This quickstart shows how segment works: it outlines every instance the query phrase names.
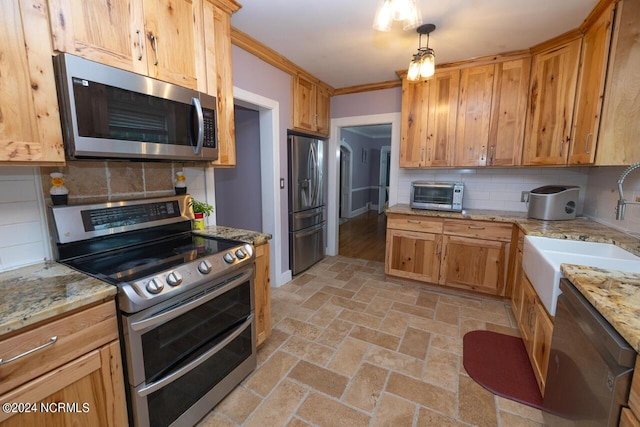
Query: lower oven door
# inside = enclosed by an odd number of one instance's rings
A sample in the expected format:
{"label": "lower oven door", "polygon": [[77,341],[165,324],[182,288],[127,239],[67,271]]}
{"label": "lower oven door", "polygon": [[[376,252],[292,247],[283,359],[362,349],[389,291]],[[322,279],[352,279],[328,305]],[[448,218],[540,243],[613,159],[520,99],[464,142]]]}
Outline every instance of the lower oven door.
{"label": "lower oven door", "polygon": [[256,366],[255,331],[253,309],[253,281],[254,271],[252,267],[239,274],[226,279],[222,283],[205,285],[185,296],[176,297],[179,301],[167,301],[159,308],[153,307],[140,313],[123,318],[130,405],[133,425],[141,426],[193,425],[205,415]]}

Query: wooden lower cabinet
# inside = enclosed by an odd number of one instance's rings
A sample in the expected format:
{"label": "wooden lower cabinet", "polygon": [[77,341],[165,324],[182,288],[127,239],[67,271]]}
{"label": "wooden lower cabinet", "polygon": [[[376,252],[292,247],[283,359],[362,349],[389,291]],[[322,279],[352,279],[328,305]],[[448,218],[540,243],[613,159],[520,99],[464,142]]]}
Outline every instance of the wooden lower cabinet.
{"label": "wooden lower cabinet", "polygon": [[501,294],[504,289],[509,243],[497,241],[445,235],[444,238],[442,262],[439,283],[447,285],[495,295]]}
{"label": "wooden lower cabinet", "polygon": [[513,225],[480,221],[431,218],[417,215],[406,215],[389,213],[387,223],[385,273],[389,275],[496,295],[505,295],[505,288],[511,244]]}
{"label": "wooden lower cabinet", "polygon": [[[0,337],[0,356],[8,362],[0,366],[0,404],[29,403],[30,411],[26,411],[24,406],[0,413],[0,426],[61,425],[122,426],[127,424],[127,416],[123,372],[114,301],[110,301],[75,313],[57,318],[43,325],[4,339]],[[28,351],[40,347],[35,351]]]}
{"label": "wooden lower cabinet", "polygon": [[385,273],[390,275],[402,277],[426,282],[437,283],[438,281],[440,266],[440,251],[442,236],[438,234],[391,229],[387,229],[387,235],[386,252]]}
{"label": "wooden lower cabinet", "polygon": [[619,424],[620,427],[640,427],[640,359],[637,356],[628,401],[628,407],[623,407]]}
{"label": "wooden lower cabinet", "polygon": [[619,423],[619,427],[640,427],[640,422],[633,412],[629,408],[623,407],[621,413],[620,421]]}
{"label": "wooden lower cabinet", "polygon": [[256,247],[255,270],[255,278],[254,282],[255,296],[255,306],[254,308],[256,320],[256,346],[261,345],[271,334],[270,276],[269,259],[269,244],[265,243]]}
{"label": "wooden lower cabinet", "polygon": [[16,411],[12,413],[2,412],[0,418],[1,426],[51,426],[55,425],[114,426],[127,426],[127,416],[119,341],[114,341],[48,373],[37,378],[0,397],[0,404],[30,403],[30,412]]}
{"label": "wooden lower cabinet", "polygon": [[514,294],[514,302],[517,298],[518,303],[511,303],[518,308],[518,304],[520,309],[514,310],[521,334],[537,381],[542,394],[544,394],[553,329],[553,323],[539,299],[534,289],[523,270],[521,269],[518,282],[519,292]]}

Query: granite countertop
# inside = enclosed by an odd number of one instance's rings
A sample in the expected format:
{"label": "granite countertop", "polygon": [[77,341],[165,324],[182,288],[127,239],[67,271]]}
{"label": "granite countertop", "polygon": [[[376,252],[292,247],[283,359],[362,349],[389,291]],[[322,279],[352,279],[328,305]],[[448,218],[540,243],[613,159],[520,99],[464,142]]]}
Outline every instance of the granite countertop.
{"label": "granite countertop", "polygon": [[568,264],[562,264],[561,269],[565,277],[569,280],[635,350],[640,353],[640,274]]}
{"label": "granite countertop", "polygon": [[83,306],[115,296],[117,292],[117,288],[100,280],[91,277],[58,263],[50,261],[0,273],[0,336],[7,333],[65,313]]}
{"label": "granite countertop", "polygon": [[[117,291],[116,287],[60,264],[53,261],[49,261],[0,273],[0,336],[16,330],[116,295]],[[221,226],[213,226],[196,232],[201,235],[236,240],[260,246],[273,237],[269,234]]]}
{"label": "granite countertop", "polygon": [[461,212],[452,212],[411,209],[408,204],[398,204],[388,208],[387,213],[407,214],[412,215],[445,218],[480,220],[487,221],[515,223],[525,234],[552,238],[598,242],[614,244],[640,257],[640,239],[586,218],[579,218],[572,220],[547,221],[527,218],[527,212],[500,211],[473,209],[466,209]]}
{"label": "granite countertop", "polygon": [[194,230],[195,233],[205,236],[215,237],[233,240],[237,240],[246,243],[252,244],[255,246],[262,245],[272,238],[271,234],[234,228],[225,226],[210,226],[202,230]]}
{"label": "granite countertop", "polygon": [[[586,298],[636,351],[640,353],[640,274],[624,272],[570,264],[562,264],[561,269],[563,273]],[[640,239],[586,218],[579,218],[568,221],[546,221],[527,218],[527,213],[520,212],[466,209],[461,212],[445,212],[411,209],[408,204],[398,204],[389,208],[387,213],[394,213],[443,218],[466,219],[515,223],[525,234],[552,238],[612,243],[640,257]]]}

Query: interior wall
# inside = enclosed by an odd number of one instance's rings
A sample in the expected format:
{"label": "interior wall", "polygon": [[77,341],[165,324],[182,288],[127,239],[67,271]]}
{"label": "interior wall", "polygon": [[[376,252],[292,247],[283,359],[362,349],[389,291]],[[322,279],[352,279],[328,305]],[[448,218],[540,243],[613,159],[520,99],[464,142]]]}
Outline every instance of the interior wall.
{"label": "interior wall", "polygon": [[[585,202],[585,214],[590,217],[600,222],[623,231],[634,233],[640,233],[640,205],[627,205],[624,220],[615,220],[615,210],[619,197],[617,182],[626,167],[590,167],[588,173],[588,181],[587,185],[589,190]],[[628,175],[623,184],[624,199],[635,202],[637,197],[640,197],[640,170],[635,170]]]}
{"label": "interior wall", "polygon": [[262,205],[261,182],[260,135],[259,112],[236,106],[235,111],[235,128],[237,165],[233,168],[219,168],[215,170],[216,218],[216,224],[220,225],[249,230],[262,231]]}
{"label": "interior wall", "polygon": [[280,170],[275,172],[276,176],[285,180],[285,187],[281,189],[280,206],[280,234],[279,238],[274,237],[273,245],[281,242],[279,249],[282,255],[280,266],[280,271],[273,272],[278,276],[289,270],[288,228],[287,165],[287,130],[290,126],[291,114],[291,76],[263,61],[233,44],[232,49],[232,61],[234,86],[278,102],[279,108],[279,138],[278,142],[280,158],[279,157]]}
{"label": "interior wall", "polygon": [[395,88],[341,95],[331,97],[331,118],[338,118],[392,113],[401,112],[401,99],[402,91],[401,87]]}

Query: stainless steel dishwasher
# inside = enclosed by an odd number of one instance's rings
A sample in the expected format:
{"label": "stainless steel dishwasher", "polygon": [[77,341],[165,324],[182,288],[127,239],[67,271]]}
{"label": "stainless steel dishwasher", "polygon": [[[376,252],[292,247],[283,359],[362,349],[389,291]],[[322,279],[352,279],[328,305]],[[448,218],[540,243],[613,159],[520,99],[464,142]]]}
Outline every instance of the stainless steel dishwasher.
{"label": "stainless steel dishwasher", "polygon": [[548,373],[543,401],[545,425],[553,427],[562,426],[600,427],[609,426],[618,426],[621,408],[627,402],[636,354],[634,350],[568,280],[562,279],[560,283],[561,294],[558,301],[550,354]]}

